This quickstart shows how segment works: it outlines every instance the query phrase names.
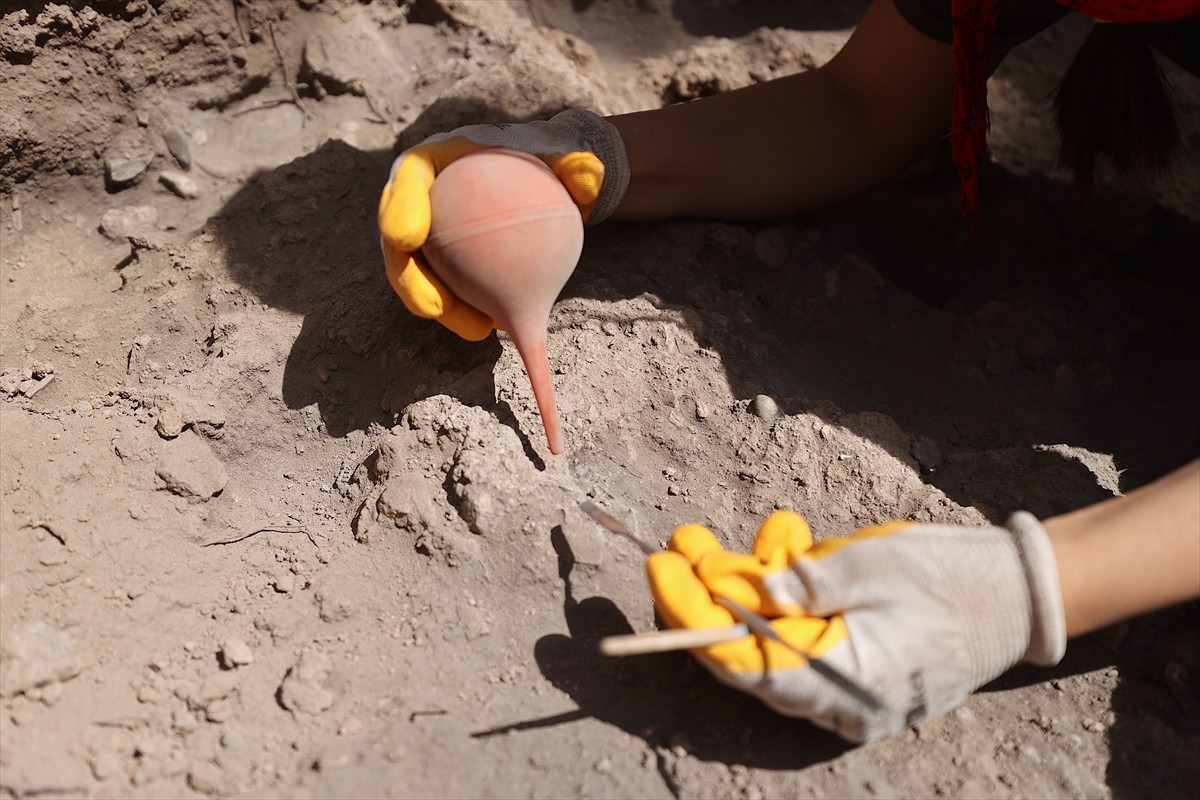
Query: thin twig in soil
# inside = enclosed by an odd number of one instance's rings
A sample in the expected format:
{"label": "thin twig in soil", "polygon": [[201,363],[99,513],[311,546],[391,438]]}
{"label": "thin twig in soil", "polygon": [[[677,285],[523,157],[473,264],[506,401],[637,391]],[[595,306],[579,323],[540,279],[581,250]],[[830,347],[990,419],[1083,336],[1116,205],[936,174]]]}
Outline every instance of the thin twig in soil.
{"label": "thin twig in soil", "polygon": [[315,537],[307,528],[301,527],[264,527],[230,539],[216,541],[207,543],[201,546],[206,547],[238,543],[264,532],[291,533],[304,533],[314,547],[319,547]]}
{"label": "thin twig in soil", "polygon": [[101,720],[94,720],[91,724],[99,727],[112,728],[119,728],[129,730],[133,730],[149,723],[149,719],[145,717],[124,717],[120,718]]}
{"label": "thin twig in soil", "polygon": [[88,792],[88,787],[82,785],[68,786],[55,786],[51,785],[41,786],[21,786],[5,782],[0,782],[0,791],[7,792],[17,799],[45,794],[73,794],[84,793]]}
{"label": "thin twig in soil", "polygon": [[376,118],[367,117],[368,120],[380,124],[387,124],[388,120],[378,109],[374,103],[369,93],[364,89],[364,97],[369,108]]}
{"label": "thin twig in soil", "polygon": [[234,21],[239,33],[239,35],[243,45],[249,45],[249,41],[246,36],[239,17],[238,9],[244,5],[244,0],[232,0],[233,13]]}
{"label": "thin twig in soil", "polygon": [[276,53],[285,84],[289,91],[293,103],[302,111],[302,125],[307,116],[298,91],[290,76],[282,51],[277,42],[273,25],[268,25],[268,30],[270,35],[271,41]]}
{"label": "thin twig in soil", "polygon": [[[283,54],[279,45],[272,25],[268,25],[271,42],[275,51],[280,70],[285,86],[289,93],[289,97],[267,100],[254,106],[238,110],[230,114],[234,117],[256,111],[264,110],[287,104],[295,105],[302,113],[302,126],[307,122],[308,114],[302,103],[299,88],[309,89],[308,84],[297,84],[292,80]],[[235,0],[235,9],[239,3]]]}
{"label": "thin twig in soil", "polygon": [[257,105],[232,112],[231,116],[239,116],[256,111],[264,110],[282,105],[291,104],[296,106],[296,102],[292,97],[288,97],[264,101]]}
{"label": "thin twig in soil", "polygon": [[43,520],[40,520],[21,526],[25,529],[41,529],[46,531],[61,544],[65,546],[67,544],[65,535],[55,529],[48,521]]}
{"label": "thin twig in soil", "polygon": [[444,709],[430,709],[426,710],[416,710],[410,713],[409,721],[412,722],[419,716],[439,716],[447,714],[449,712]]}

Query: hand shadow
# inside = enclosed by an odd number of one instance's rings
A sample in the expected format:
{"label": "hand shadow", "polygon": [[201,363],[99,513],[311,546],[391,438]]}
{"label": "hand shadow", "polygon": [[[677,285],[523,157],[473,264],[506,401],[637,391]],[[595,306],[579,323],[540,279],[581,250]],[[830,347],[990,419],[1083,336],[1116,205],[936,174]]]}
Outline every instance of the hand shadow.
{"label": "hand shadow", "polygon": [[570,635],[554,634],[542,637],[535,645],[534,656],[544,676],[576,701],[580,711],[545,719],[520,722],[489,733],[548,726],[586,717],[597,718],[642,739],[655,750],[681,746],[696,759],[771,769],[797,769],[835,758],[852,747],[843,740],[802,720],[781,716],[751,697],[720,684],[688,654],[680,652],[613,659],[599,654],[599,641],[606,636],[633,633],[627,619],[612,601],[604,597],[574,598],[570,576],[576,560],[561,529],[555,528],[551,536],[564,586],[564,612]]}
{"label": "hand shadow", "polygon": [[491,369],[502,351],[495,337],[481,343],[466,342],[431,321],[417,318],[407,312],[386,280],[374,214],[392,156],[387,152],[363,152],[335,139],[299,159],[258,175],[244,186],[209,223],[209,229],[226,250],[231,275],[263,304],[302,315],[302,323],[284,363],[283,400],[290,410],[316,405],[326,431],[337,438],[375,423],[390,425],[404,406],[430,395],[450,394],[465,402],[490,406],[495,400]]}

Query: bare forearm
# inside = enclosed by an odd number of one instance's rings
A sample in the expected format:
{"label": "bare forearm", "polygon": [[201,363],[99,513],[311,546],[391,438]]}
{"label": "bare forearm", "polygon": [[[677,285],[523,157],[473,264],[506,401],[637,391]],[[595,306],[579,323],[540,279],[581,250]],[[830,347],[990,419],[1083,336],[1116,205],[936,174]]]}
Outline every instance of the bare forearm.
{"label": "bare forearm", "polygon": [[1200,597],[1200,461],[1195,461],[1165,477],[1130,494],[1045,521],[1056,556],[1064,602],[1068,636],[1079,635],[1137,615]]}
{"label": "bare forearm", "polygon": [[762,218],[792,214],[827,206],[871,189],[899,172],[948,126],[952,79],[948,47],[921,35],[908,26],[890,2],[874,3],[842,51],[822,68],[689,103],[610,118],[623,136],[632,172],[629,189],[615,216],[620,219],[656,219],[683,216],[734,218]]}
{"label": "bare forearm", "polygon": [[706,99],[657,110],[611,118],[624,137],[632,172],[630,187],[615,217],[627,219],[654,219],[687,216],[727,218],[766,218],[799,212],[834,203],[868,187],[874,180],[873,171],[859,156],[866,151],[864,131],[826,73],[816,70]]}

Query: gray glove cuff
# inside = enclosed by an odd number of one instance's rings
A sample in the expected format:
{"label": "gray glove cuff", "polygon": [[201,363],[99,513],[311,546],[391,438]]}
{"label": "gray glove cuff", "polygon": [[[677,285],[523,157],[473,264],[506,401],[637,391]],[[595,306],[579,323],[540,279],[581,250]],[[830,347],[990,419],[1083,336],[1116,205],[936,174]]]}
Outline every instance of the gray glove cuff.
{"label": "gray glove cuff", "polygon": [[1050,541],[1041,523],[1030,513],[1022,511],[1012,514],[1007,523],[1020,556],[1027,580],[1031,610],[1031,629],[1029,646],[1021,660],[1040,666],[1051,666],[1057,664],[1065,653],[1067,639],[1066,635],[1065,616],[1056,560]]}
{"label": "gray glove cuff", "polygon": [[630,181],[630,167],[622,137],[616,127],[595,113],[581,109],[570,109],[553,116],[548,122],[568,125],[582,137],[587,149],[596,154],[606,168],[600,194],[586,224],[590,226],[598,224],[611,216],[625,195]]}

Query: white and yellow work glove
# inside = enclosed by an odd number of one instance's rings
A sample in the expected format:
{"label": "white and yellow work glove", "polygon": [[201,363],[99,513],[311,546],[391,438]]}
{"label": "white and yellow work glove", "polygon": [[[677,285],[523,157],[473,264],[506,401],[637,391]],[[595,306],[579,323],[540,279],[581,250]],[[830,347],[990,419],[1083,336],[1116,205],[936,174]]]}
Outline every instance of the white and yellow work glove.
{"label": "white and yellow work glove", "polygon": [[813,545],[809,527],[800,516],[783,510],[770,516],[760,528],[752,556],[725,552],[709,529],[692,524],[676,529],[665,552],[650,556],[646,566],[658,613],[670,627],[721,628],[735,623],[733,615],[712,599],[722,595],[767,618],[781,637],[868,690],[883,706],[875,710],[812,669],[805,658],[777,642],[756,635],[692,651],[720,681],[754,695],[781,714],[806,718],[854,742],[879,740],[959,705],[974,691],[1021,661],[1050,666],[1060,661],[1066,646],[1065,621],[1055,559],[1045,531],[1033,515],[1019,511],[1003,528],[894,523]]}
{"label": "white and yellow work glove", "polygon": [[429,234],[431,222],[430,189],[437,175],[456,159],[483,148],[500,147],[525,152],[540,158],[557,175],[580,210],[585,223],[591,225],[603,221],[615,210],[628,188],[630,170],[622,138],[613,125],[592,112],[575,108],[556,115],[549,120],[517,124],[489,124],[468,126],[435,135],[402,153],[394,162],[379,204],[378,222],[388,279],[408,309],[417,316],[434,319],[466,340],[477,341],[486,338],[496,325],[490,317],[459,299],[434,275],[419,253]]}

